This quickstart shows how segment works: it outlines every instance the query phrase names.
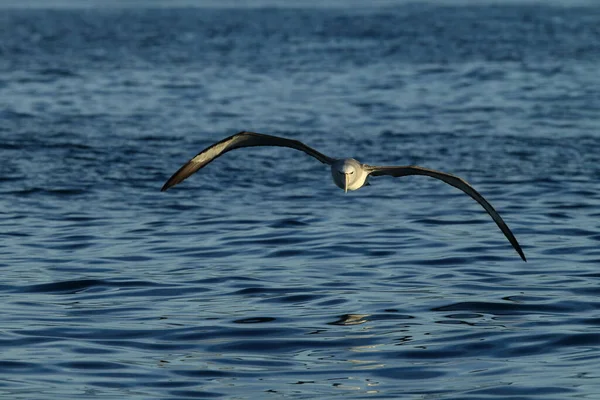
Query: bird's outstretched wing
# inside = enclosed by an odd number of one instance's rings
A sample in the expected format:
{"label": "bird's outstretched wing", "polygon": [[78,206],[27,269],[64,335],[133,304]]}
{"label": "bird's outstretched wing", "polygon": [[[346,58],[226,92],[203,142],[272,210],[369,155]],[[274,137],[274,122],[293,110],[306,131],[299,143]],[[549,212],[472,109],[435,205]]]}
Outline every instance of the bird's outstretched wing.
{"label": "bird's outstretched wing", "polygon": [[435,170],[414,166],[378,166],[362,165],[369,174],[374,176],[387,175],[398,177],[413,175],[422,175],[432,177],[440,180],[448,184],[461,190],[479,203],[493,219],[497,225],[523,260],[526,261],[526,257],[517,240],[507,225],[498,213],[488,201],[468,183],[462,179],[456,176]]}
{"label": "bird's outstretched wing", "polygon": [[160,191],[165,191],[171,187],[179,183],[218,157],[232,150],[245,147],[264,146],[272,146],[287,147],[302,151],[325,164],[331,165],[335,160],[306,145],[299,141],[280,137],[251,132],[243,131],[226,138],[210,146],[199,153],[185,164],[167,180]]}

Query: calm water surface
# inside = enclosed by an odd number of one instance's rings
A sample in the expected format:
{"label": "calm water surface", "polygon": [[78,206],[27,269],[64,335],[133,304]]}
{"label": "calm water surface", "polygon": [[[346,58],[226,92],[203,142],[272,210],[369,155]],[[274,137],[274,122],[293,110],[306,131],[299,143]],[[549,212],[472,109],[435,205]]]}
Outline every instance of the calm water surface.
{"label": "calm water surface", "polygon": [[[600,7],[592,5],[572,7],[533,4],[429,5],[389,1],[380,7],[355,6],[253,7],[3,8],[0,18],[0,397],[8,399],[368,398],[411,399],[600,399]],[[524,264],[486,213],[471,199],[455,189],[425,177],[375,178],[370,186],[346,195],[332,184],[328,169],[302,153],[282,148],[246,149],[230,153],[169,192],[158,192],[165,180],[184,162],[210,143],[244,129],[299,139],[334,157],[352,156],[371,164],[416,164],[457,174],[468,180],[495,205],[522,244],[529,261]]]}

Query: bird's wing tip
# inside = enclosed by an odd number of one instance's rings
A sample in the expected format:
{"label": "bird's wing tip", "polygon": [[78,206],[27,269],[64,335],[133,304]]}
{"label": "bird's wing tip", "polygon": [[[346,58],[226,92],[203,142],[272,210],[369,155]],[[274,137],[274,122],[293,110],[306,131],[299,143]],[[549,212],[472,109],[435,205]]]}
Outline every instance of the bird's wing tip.
{"label": "bird's wing tip", "polygon": [[173,186],[174,186],[175,183],[173,183],[169,180],[161,187],[160,191],[163,192],[167,191],[167,190]]}

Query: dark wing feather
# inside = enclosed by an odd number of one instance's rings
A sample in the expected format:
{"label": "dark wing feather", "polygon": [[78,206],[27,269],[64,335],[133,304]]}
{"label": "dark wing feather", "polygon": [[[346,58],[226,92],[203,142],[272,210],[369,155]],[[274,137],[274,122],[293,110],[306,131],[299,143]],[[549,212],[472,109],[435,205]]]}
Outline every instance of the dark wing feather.
{"label": "dark wing feather", "polygon": [[298,141],[285,138],[262,134],[251,132],[243,131],[224,139],[210,146],[199,153],[184,165],[168,179],[161,189],[161,191],[165,191],[171,187],[179,183],[215,159],[229,151],[239,148],[259,146],[272,146],[287,147],[302,151],[323,163],[331,165],[335,160]]}
{"label": "dark wing feather", "polygon": [[364,165],[364,167],[372,176],[388,175],[399,177],[411,175],[422,175],[432,177],[443,181],[448,184],[461,190],[479,203],[489,214],[523,260],[526,261],[526,257],[517,240],[507,225],[498,213],[488,201],[469,184],[462,179],[456,176],[438,171],[415,166],[374,166]]}

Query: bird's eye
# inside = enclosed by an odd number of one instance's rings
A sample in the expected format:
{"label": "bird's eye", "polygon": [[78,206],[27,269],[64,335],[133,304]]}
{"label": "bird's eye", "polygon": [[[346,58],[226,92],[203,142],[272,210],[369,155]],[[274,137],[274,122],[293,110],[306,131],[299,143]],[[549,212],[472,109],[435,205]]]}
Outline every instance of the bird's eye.
{"label": "bird's eye", "polygon": [[354,174],[354,171],[351,171],[350,174]]}

